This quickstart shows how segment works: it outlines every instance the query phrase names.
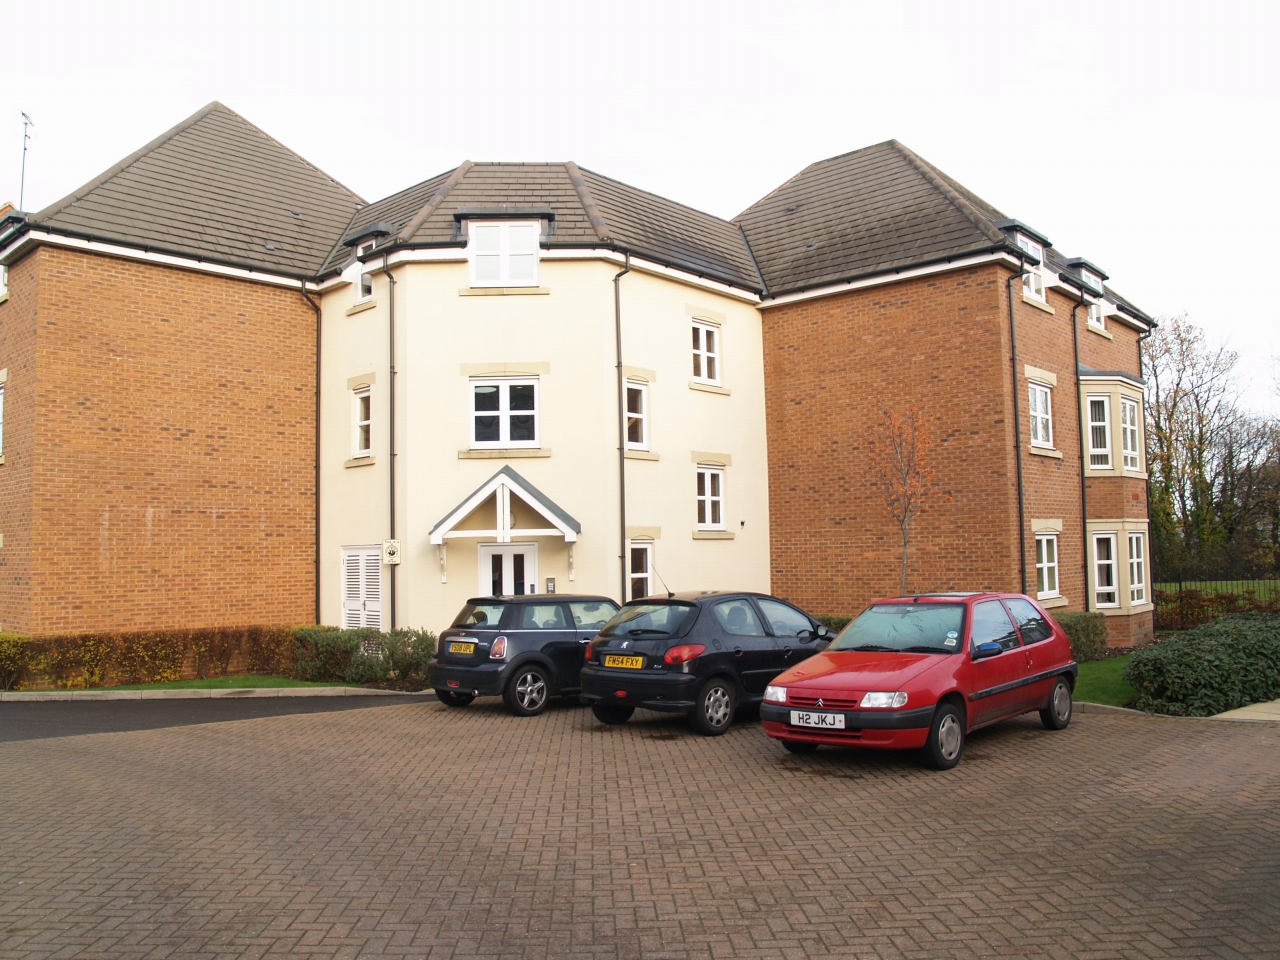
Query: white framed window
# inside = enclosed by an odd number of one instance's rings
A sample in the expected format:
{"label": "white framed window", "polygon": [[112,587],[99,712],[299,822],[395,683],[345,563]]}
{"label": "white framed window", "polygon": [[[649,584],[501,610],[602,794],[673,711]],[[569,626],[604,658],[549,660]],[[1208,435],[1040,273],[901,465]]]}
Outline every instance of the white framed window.
{"label": "white framed window", "polygon": [[708,383],[720,383],[720,328],[709,324],[694,322],[692,326],[692,343],[693,379]]}
{"label": "white framed window", "polygon": [[698,529],[717,530],[724,530],[724,471],[719,467],[698,466],[696,484],[697,524]]}
{"label": "white framed window", "polygon": [[376,245],[377,240],[371,239],[362,243],[357,246],[357,258],[363,258],[372,253]]}
{"label": "white framed window", "polygon": [[1129,579],[1130,601],[1133,605],[1145,602],[1145,553],[1144,534],[1139,532],[1129,532],[1128,537]]}
{"label": "white framed window", "polygon": [[381,629],[382,567],[382,547],[378,546],[342,547],[342,625],[344,629],[367,627]]}
{"label": "white framed window", "polygon": [[1112,468],[1110,421],[1109,416],[1110,397],[1106,395],[1091,395],[1087,397],[1089,450],[1089,466],[1095,468]]}
{"label": "white framed window", "polygon": [[371,395],[369,387],[363,387],[354,391],[353,429],[353,458],[359,458],[371,456]]}
{"label": "white framed window", "polygon": [[1049,386],[1034,381],[1029,383],[1029,405],[1031,442],[1032,446],[1053,448],[1052,416],[1052,392]]}
{"label": "white framed window", "polygon": [[626,445],[628,449],[648,450],[649,436],[649,398],[648,384],[640,381],[627,381],[625,386],[626,404]]}
{"label": "white framed window", "polygon": [[1090,304],[1088,314],[1088,324],[1094,327],[1102,330],[1106,329],[1105,317],[1103,304]]}
{"label": "white framed window", "polygon": [[1019,247],[1040,261],[1040,265],[1025,264],[1026,272],[1023,277],[1023,294],[1043,302],[1046,301],[1045,287],[1042,270],[1044,258],[1044,250],[1041,244],[1022,234],[1018,234],[1017,241]]}
{"label": "white framed window", "polygon": [[468,251],[471,263],[471,286],[476,287],[514,287],[538,285],[538,265],[540,221],[499,222],[487,221],[471,221],[468,225],[469,240]]}
{"label": "white framed window", "polygon": [[1095,607],[1115,607],[1119,605],[1117,582],[1116,545],[1116,535],[1111,533],[1093,535],[1094,552]]}
{"label": "white framed window", "polygon": [[361,273],[358,284],[357,302],[364,302],[373,298],[373,277],[372,273]]}
{"label": "white framed window", "polygon": [[0,264],[0,298],[6,295],[8,291],[8,267]]}
{"label": "white framed window", "polygon": [[538,419],[539,383],[535,377],[522,379],[474,380],[470,382],[472,412],[471,445],[474,449],[493,448],[535,448],[541,445]]}
{"label": "white framed window", "polygon": [[1082,270],[1082,279],[1087,285],[1101,293],[1103,292],[1103,283],[1100,277],[1086,270]]}
{"label": "white framed window", "polygon": [[652,542],[642,541],[632,541],[629,546],[630,599],[634,600],[652,595]]}
{"label": "white framed window", "polygon": [[1059,596],[1058,573],[1058,535],[1054,534],[1036,534],[1036,559],[1037,599],[1045,599]]}
{"label": "white framed window", "polygon": [[1121,426],[1123,467],[1127,470],[1141,470],[1141,459],[1139,443],[1139,424],[1140,407],[1139,402],[1130,398],[1122,397],[1121,402],[1122,421]]}

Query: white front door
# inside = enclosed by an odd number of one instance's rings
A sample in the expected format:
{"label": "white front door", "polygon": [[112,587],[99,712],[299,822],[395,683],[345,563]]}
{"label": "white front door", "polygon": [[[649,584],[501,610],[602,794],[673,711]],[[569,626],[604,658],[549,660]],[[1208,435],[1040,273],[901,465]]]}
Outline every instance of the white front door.
{"label": "white front door", "polygon": [[342,547],[343,604],[342,613],[342,625],[344,629],[371,627],[381,630],[382,566],[382,546]]}
{"label": "white front door", "polygon": [[537,544],[479,544],[479,580],[478,593],[483,596],[512,595],[522,595],[538,593]]}

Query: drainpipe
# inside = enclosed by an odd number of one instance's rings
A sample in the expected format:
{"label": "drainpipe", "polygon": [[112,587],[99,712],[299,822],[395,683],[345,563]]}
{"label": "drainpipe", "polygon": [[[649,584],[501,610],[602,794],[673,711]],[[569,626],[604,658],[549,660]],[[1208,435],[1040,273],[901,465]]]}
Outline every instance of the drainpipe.
{"label": "drainpipe", "polygon": [[1082,543],[1083,547],[1082,564],[1085,599],[1085,612],[1091,611],[1091,593],[1088,564],[1089,549],[1087,519],[1086,471],[1088,463],[1088,448],[1085,441],[1085,432],[1090,426],[1084,415],[1082,384],[1079,371],[1080,363],[1077,316],[1078,309],[1086,304],[1081,290],[1079,302],[1073,305],[1071,318],[1077,394],[1077,407],[1081,418],[1080,429],[1081,462],[1080,485],[1080,498],[1082,517]]}
{"label": "drainpipe", "polygon": [[[389,539],[396,540],[396,480],[395,409],[396,387],[394,289],[396,282],[388,268],[388,254],[384,252],[382,268],[389,282],[388,296],[389,314],[389,391],[388,414],[389,464]],[[397,564],[391,564],[389,575],[389,625],[391,630],[396,629],[396,578]]]}
{"label": "drainpipe", "polygon": [[321,307],[307,292],[305,278],[300,283],[300,292],[312,308],[316,316],[315,399],[315,430],[314,447],[315,471],[314,483],[315,513],[315,593],[314,600],[316,625],[321,624],[320,543],[320,472],[321,468],[320,451],[321,430],[320,425],[321,399],[320,381],[321,373]]}
{"label": "drainpipe", "polygon": [[626,511],[625,482],[625,421],[626,417],[625,398],[625,385],[622,361],[622,337],[620,295],[620,279],[630,272],[629,252],[625,252],[624,269],[613,277],[615,300],[615,329],[618,424],[619,500],[620,567],[621,603],[627,602],[628,565],[627,560]]}
{"label": "drainpipe", "polygon": [[1013,286],[1015,281],[1019,281],[1027,274],[1025,258],[1019,257],[1020,273],[1008,277],[1008,295],[1010,331],[1011,337],[1013,377],[1014,431],[1019,527],[1021,591],[1024,595],[1027,591],[1026,528],[1024,493],[1024,483],[1020,441],[1021,421],[1019,397],[1020,393]]}

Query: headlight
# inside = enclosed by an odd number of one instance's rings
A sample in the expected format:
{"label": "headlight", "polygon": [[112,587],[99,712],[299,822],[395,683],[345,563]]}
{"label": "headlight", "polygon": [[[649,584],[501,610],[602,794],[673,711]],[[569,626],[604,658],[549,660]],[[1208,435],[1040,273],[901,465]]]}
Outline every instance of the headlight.
{"label": "headlight", "polygon": [[787,699],[787,688],[784,686],[778,686],[768,685],[764,695],[766,701],[781,703],[785,703]]}
{"label": "headlight", "polygon": [[860,708],[899,708],[906,705],[908,698],[907,692],[867,692],[860,702]]}

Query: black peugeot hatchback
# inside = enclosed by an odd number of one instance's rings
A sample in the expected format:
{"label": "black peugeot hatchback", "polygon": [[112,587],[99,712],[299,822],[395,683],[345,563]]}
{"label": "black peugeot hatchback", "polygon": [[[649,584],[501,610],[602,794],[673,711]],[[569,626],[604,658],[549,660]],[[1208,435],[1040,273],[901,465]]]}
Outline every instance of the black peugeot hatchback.
{"label": "black peugeot hatchback", "polygon": [[707,736],[722,734],[729,726],[739,705],[761,703],[766,686],[782,671],[824,648],[829,640],[828,629],[798,609],[774,597],[752,593],[699,592],[636,600],[625,604],[589,645],[581,674],[582,700],[591,704],[596,719],[609,724],[625,723],[637,707],[666,712],[687,713],[695,730]]}
{"label": "black peugeot hatchback", "polygon": [[430,682],[442,704],[465,707],[477,696],[502,695],[508,710],[521,717],[541,714],[552,695],[575,695],[580,689],[579,674],[587,645],[618,610],[617,602],[605,597],[549,594],[473,598],[466,603],[450,628],[439,634],[436,656],[429,665]]}

